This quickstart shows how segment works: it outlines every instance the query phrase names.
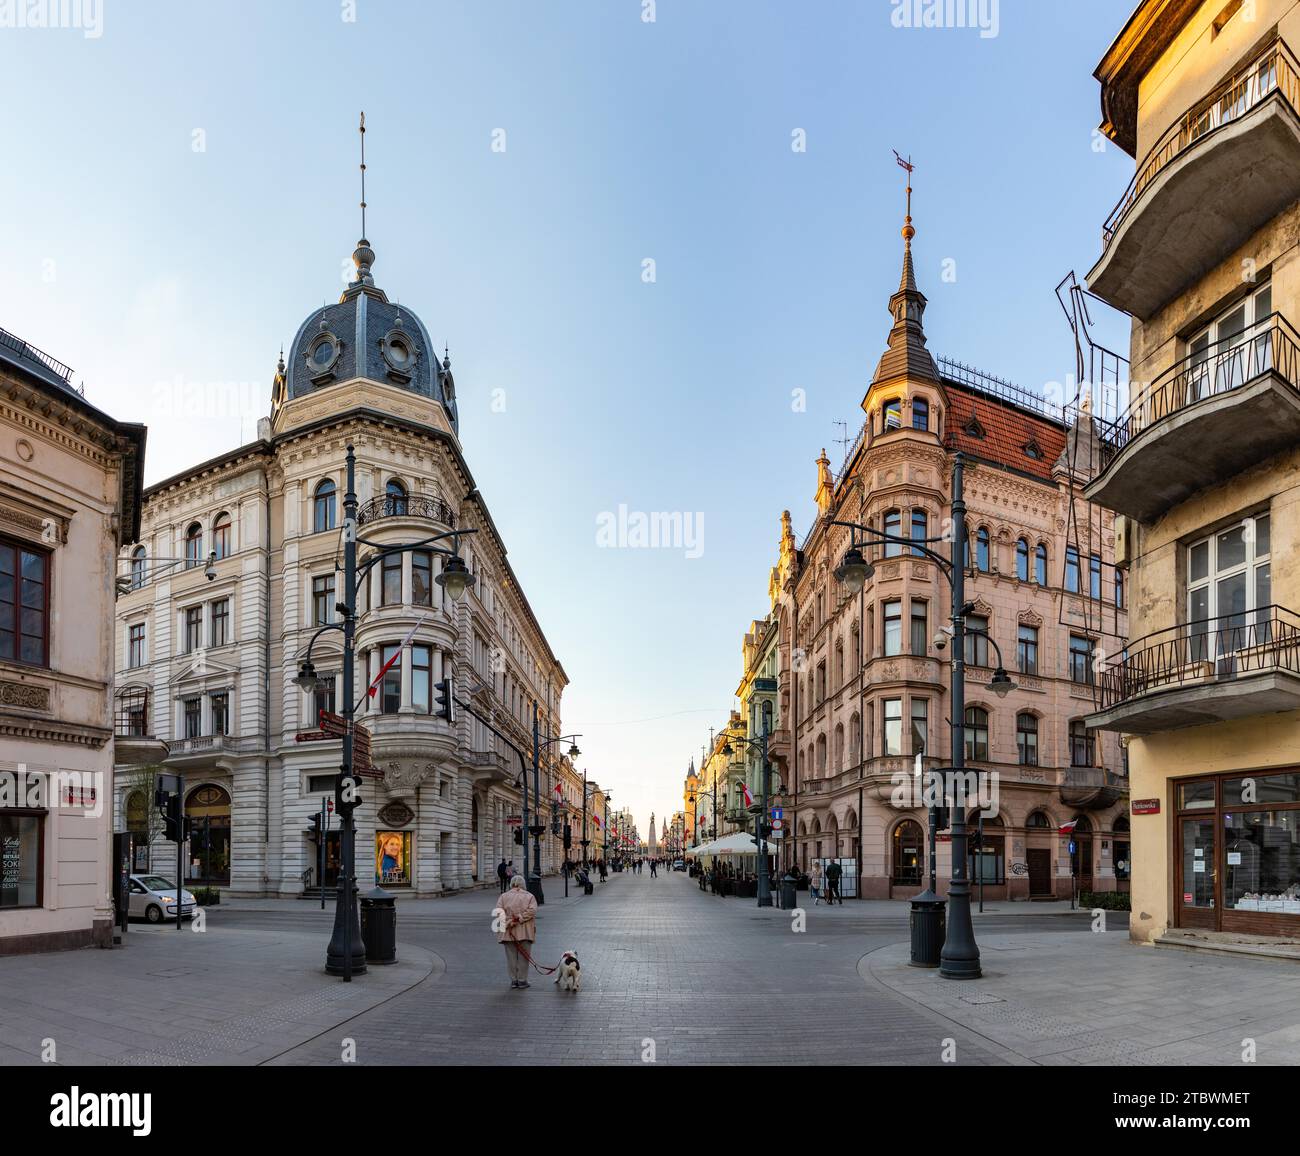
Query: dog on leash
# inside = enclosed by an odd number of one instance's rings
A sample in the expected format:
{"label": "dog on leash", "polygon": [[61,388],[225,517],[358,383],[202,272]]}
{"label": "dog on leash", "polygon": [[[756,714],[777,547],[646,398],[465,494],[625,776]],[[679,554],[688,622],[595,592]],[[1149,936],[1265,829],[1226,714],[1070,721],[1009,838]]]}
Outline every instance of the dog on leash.
{"label": "dog on leash", "polygon": [[555,981],[561,991],[567,990],[575,993],[579,991],[581,978],[579,961],[574,951],[565,951],[559,964]]}

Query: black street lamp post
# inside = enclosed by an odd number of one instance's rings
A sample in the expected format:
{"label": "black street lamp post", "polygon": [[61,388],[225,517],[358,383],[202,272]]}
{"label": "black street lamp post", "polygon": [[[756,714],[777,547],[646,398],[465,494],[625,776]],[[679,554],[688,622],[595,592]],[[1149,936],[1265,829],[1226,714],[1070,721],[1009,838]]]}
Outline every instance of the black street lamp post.
{"label": "black street lamp post", "polygon": [[[541,739],[538,707],[534,703],[533,714],[533,747],[532,758],[533,780],[533,794],[536,805],[536,822],[531,830],[534,835],[532,875],[527,881],[528,887],[540,906],[544,902],[540,858],[541,837],[545,830],[542,818],[539,776],[541,748],[567,740],[571,745],[567,754],[572,761],[581,755],[574,741],[580,734]],[[524,852],[525,874],[528,874],[528,857],[526,847]],[[527,814],[526,809],[522,821],[527,826]],[[525,782],[525,809],[527,791]]]}
{"label": "black street lamp post", "polygon": [[[911,548],[934,561],[949,580],[952,601],[951,636],[951,769],[958,791],[951,817],[952,868],[948,898],[947,933],[940,958],[939,973],[948,979],[974,979],[981,975],[980,957],[973,930],[967,862],[966,806],[961,795],[965,750],[964,642],[967,634],[983,636],[993,644],[998,656],[998,666],[989,687],[1001,698],[1015,686],[1003,666],[1000,648],[984,631],[967,630],[965,619],[974,607],[965,601],[965,553],[967,546],[966,509],[963,490],[964,454],[954,455],[952,486],[952,520],[951,559],[946,559],[927,544],[946,540],[942,537],[914,539],[855,523],[834,520],[830,522],[870,536],[860,543],[851,537],[850,546],[834,575],[853,592],[860,592],[875,568],[863,558],[860,546],[883,542]],[[938,900],[931,892],[918,895],[914,902]],[[930,820],[933,832],[937,808],[930,807]]]}
{"label": "black street lamp post", "polygon": [[[354,809],[361,803],[358,780],[354,772],[354,718],[361,703],[354,701],[356,598],[358,582],[386,557],[418,549],[442,555],[447,559],[435,580],[455,603],[474,582],[459,553],[460,539],[476,529],[451,530],[411,543],[393,545],[362,538],[357,531],[357,496],[355,490],[355,448],[348,443],[346,455],[346,485],[342,531],[344,542],[344,597],[334,608],[343,615],[343,624],[329,623],[317,630],[309,642],[295,683],[310,694],[319,682],[310,656],[316,640],[328,630],[343,633],[343,710],[342,763],[336,783],[336,808],[341,817],[339,878],[333,933],[327,950],[326,973],[341,976],[346,983],[366,969],[356,898]],[[445,718],[452,719],[453,679],[446,678],[443,689],[446,695]],[[358,566],[357,543],[375,547],[375,552]],[[448,540],[452,543],[450,549],[436,544]]]}
{"label": "black street lamp post", "polygon": [[761,763],[761,794],[760,807],[755,824],[755,840],[758,850],[757,907],[769,907],[773,905],[767,856],[767,833],[771,769],[768,754],[768,747],[771,731],[772,704],[770,700],[764,700],[762,704],[763,729],[758,741],[739,735],[728,735],[722,748],[722,753],[729,756],[732,752],[730,739],[734,738],[759,752]]}

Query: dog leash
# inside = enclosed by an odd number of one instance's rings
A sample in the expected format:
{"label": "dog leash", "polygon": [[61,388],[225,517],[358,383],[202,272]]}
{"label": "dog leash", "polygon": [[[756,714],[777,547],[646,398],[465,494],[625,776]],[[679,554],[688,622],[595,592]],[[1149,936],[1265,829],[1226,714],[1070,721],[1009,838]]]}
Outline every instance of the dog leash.
{"label": "dog leash", "polygon": [[517,949],[523,956],[527,962],[541,974],[545,975],[549,975],[558,970],[559,963],[552,967],[546,968],[536,963],[526,949],[522,945],[522,941],[512,941]]}

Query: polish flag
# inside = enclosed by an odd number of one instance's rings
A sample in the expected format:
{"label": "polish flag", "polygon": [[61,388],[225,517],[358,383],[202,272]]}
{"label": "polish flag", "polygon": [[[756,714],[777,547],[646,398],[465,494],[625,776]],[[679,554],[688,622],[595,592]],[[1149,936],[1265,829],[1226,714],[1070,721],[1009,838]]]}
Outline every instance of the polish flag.
{"label": "polish flag", "polygon": [[599,830],[602,828],[602,823],[601,818],[597,815],[593,814],[592,816],[596,829]]}
{"label": "polish flag", "polygon": [[1060,825],[1058,829],[1058,833],[1063,835],[1067,834],[1071,834],[1074,830],[1078,820],[1076,819]]}
{"label": "polish flag", "polygon": [[385,675],[390,669],[399,663],[402,650],[411,643],[419,627],[427,616],[422,614],[395,651],[393,656],[381,668],[379,672],[368,688],[367,693],[368,697],[373,698],[377,693]]}
{"label": "polish flag", "polygon": [[754,801],[752,795],[746,783],[742,782],[740,785],[745,805],[748,807],[752,806]]}

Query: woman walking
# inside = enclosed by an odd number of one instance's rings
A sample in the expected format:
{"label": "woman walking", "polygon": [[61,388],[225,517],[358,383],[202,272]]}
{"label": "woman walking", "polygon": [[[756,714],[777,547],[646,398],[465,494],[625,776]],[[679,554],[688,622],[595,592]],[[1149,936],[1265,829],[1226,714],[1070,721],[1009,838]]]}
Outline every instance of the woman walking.
{"label": "woman walking", "polygon": [[531,955],[536,935],[536,899],[525,889],[523,877],[516,874],[511,878],[509,888],[501,895],[498,907],[501,921],[497,939],[504,945],[512,989],[530,987],[527,977],[529,964],[525,952]]}
{"label": "woman walking", "polygon": [[814,906],[819,905],[824,884],[823,879],[823,869],[820,861],[815,861],[810,877],[810,892],[814,899]]}

